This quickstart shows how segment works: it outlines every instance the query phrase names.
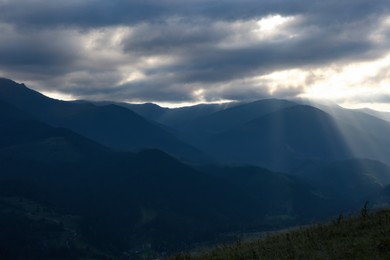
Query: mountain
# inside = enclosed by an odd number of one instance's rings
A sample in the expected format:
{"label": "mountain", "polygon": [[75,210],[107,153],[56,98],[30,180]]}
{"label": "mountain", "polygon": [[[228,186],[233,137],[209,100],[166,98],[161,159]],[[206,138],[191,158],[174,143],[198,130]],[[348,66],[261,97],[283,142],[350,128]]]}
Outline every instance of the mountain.
{"label": "mountain", "polygon": [[208,140],[212,136],[219,133],[224,132],[242,125],[263,115],[288,107],[289,107],[297,104],[289,101],[273,99],[266,99],[248,103],[239,103],[231,107],[202,116],[176,127],[177,130],[180,137],[195,146]]}
{"label": "mountain", "polygon": [[[276,100],[263,100],[217,112],[208,116],[211,120],[202,119],[201,125],[194,121],[189,129],[181,128],[187,139],[194,140],[193,144],[224,164],[246,164],[255,165],[281,171],[289,171],[307,160],[337,161],[352,158],[363,158],[381,161],[390,165],[390,138],[388,134],[390,130],[390,123],[381,119],[359,111],[345,109],[335,106],[317,104],[316,107],[305,105],[298,105],[292,102]],[[249,114],[241,113],[230,113],[234,111],[245,111]],[[246,121],[251,118],[256,118],[250,121]],[[225,113],[226,117],[220,116]],[[249,110],[248,106],[254,108]]]}
{"label": "mountain", "polygon": [[[190,107],[178,110],[166,109],[150,104],[138,106],[140,113],[149,114],[146,119],[124,107],[113,104],[94,104],[87,101],[67,102],[51,99],[12,81],[0,79],[0,229],[0,258],[11,256],[39,258],[156,258],[155,252],[172,252],[192,247],[205,241],[212,243],[232,240],[244,233],[274,230],[294,225],[311,223],[340,213],[356,210],[367,200],[372,201],[375,206],[388,205],[390,201],[390,167],[384,164],[389,161],[389,123],[373,116],[336,107],[311,106],[280,100],[264,100],[227,107],[210,105]],[[175,158],[182,158],[192,162],[204,160],[202,153],[180,141],[173,135],[175,131],[182,133],[205,152],[219,159],[220,165],[187,164]],[[151,118],[168,118],[170,112],[172,116],[171,126],[164,126]]]}
{"label": "mountain", "polygon": [[[166,248],[179,246],[182,241],[188,243],[193,240],[210,239],[219,232],[238,229],[245,222],[252,223],[256,217],[260,215],[256,201],[237,191],[234,186],[186,166],[163,152],[156,150],[149,150],[135,154],[124,152],[115,152],[66,129],[53,128],[3,101],[0,102],[0,218],[10,224],[15,223],[8,218],[18,219],[25,225],[34,225],[28,232],[37,239],[39,230],[44,233],[42,238],[50,235],[50,225],[43,222],[39,225],[25,207],[25,201],[37,208],[44,208],[55,213],[53,228],[63,235],[66,231],[60,223],[69,216],[74,216],[72,229],[84,241],[105,252],[119,254],[120,250],[128,250],[148,243]],[[25,238],[29,247],[33,242],[15,227],[15,239]],[[51,221],[48,213],[38,210],[36,214],[47,221]],[[43,246],[38,244],[38,251],[32,254],[42,254]],[[15,241],[11,248],[19,248],[23,246]],[[10,202],[17,210],[9,212]],[[0,246],[0,257],[5,248]]]}
{"label": "mountain", "polygon": [[251,166],[219,167],[213,166],[209,166],[202,169],[206,172],[213,176],[226,181],[232,184],[259,203],[259,208],[264,214],[265,218],[257,220],[264,225],[280,225],[280,228],[287,223],[296,224],[299,222],[304,223],[319,219],[325,216],[333,215],[339,213],[338,208],[330,206],[333,202],[333,198],[325,198],[319,195],[319,191],[315,185],[308,184],[304,178],[283,173],[275,172],[262,168]]}
{"label": "mountain", "polygon": [[[103,158],[87,158],[71,161],[48,161],[36,160],[34,156],[26,157],[15,153],[0,157],[0,198],[12,201],[18,209],[25,200],[31,201],[35,208],[45,208],[49,212],[54,212],[57,224],[73,215],[73,230],[82,240],[101,251],[117,256],[125,252],[132,252],[138,248],[149,248],[162,251],[184,248],[193,243],[215,239],[217,235],[229,232],[236,232],[248,228],[263,228],[290,224],[292,220],[275,222],[266,221],[264,206],[259,206],[259,200],[271,199],[265,196],[255,199],[225,180],[193,169],[179,162],[173,158],[157,150],[152,150],[134,154],[116,152]],[[15,217],[34,223],[35,219],[24,219],[29,216],[22,212],[13,212]],[[43,154],[52,151],[51,147],[40,147]],[[37,217],[41,216],[46,221],[52,221],[45,215],[38,210]],[[0,219],[9,213],[0,207]],[[56,228],[64,233],[63,226],[56,224]],[[39,237],[45,237],[50,234],[46,231]],[[42,250],[42,246],[38,244],[37,250]],[[32,244],[28,238],[26,244]],[[23,244],[15,244],[20,248]],[[287,212],[295,215],[294,211]]]}
{"label": "mountain", "polygon": [[58,161],[72,161],[93,156],[105,156],[108,150],[107,148],[75,133],[66,129],[60,128],[55,128],[41,122],[30,115],[16,108],[0,99],[0,154],[6,157],[11,156],[15,156],[43,161],[52,163]]}
{"label": "mountain", "polygon": [[208,141],[203,144],[202,149],[209,151],[212,155],[224,162],[257,165],[281,171],[287,171],[298,165],[308,159],[330,160],[345,159],[352,156],[349,148],[332,117],[317,108],[303,105],[298,105],[267,114],[236,128],[212,136]]}
{"label": "mountain", "polygon": [[377,161],[362,159],[351,159],[341,161],[329,162],[307,161],[289,173],[304,180],[311,185],[317,188],[323,197],[333,198],[333,207],[337,207],[346,211],[354,205],[361,205],[366,201],[371,201],[374,205],[380,197],[385,187],[390,184],[390,166]]}
{"label": "mountain", "polygon": [[[375,160],[379,160],[390,165],[390,158],[388,155],[390,152],[390,138],[389,134],[390,130],[390,122],[361,111],[362,110],[346,109],[342,108],[336,105],[331,105],[333,106],[316,104],[317,107],[331,115],[334,119],[340,132],[341,132],[350,149],[353,154],[353,157],[360,158],[365,158]],[[378,112],[379,115],[382,112]]]}
{"label": "mountain", "polygon": [[188,106],[175,108],[169,108],[161,107],[155,104],[151,103],[140,104],[136,104],[116,102],[93,102],[99,105],[115,104],[129,109],[135,112],[145,118],[159,123],[167,126],[174,129],[193,121],[197,119],[222,110],[239,105],[239,102],[232,102],[220,104],[201,104],[192,106]]}
{"label": "mountain", "polygon": [[[42,122],[20,109],[0,100],[0,219],[6,223],[5,234],[13,233],[9,240],[0,246],[0,257],[8,247],[7,254],[40,258],[54,257],[88,257],[119,256],[123,254],[132,255],[139,251],[161,251],[182,249],[199,242],[232,238],[230,234],[247,230],[271,229],[296,223],[304,223],[320,217],[314,205],[324,205],[323,200],[314,193],[311,187],[292,177],[258,168],[221,168],[195,169],[158,150],[147,150],[137,153],[117,152],[64,128],[56,128]],[[324,215],[331,214],[327,211],[321,211]],[[6,238],[0,234],[0,242]],[[312,207],[302,207],[309,203]]]}
{"label": "mountain", "polygon": [[272,99],[266,99],[248,103],[242,104],[209,114],[192,121],[185,126],[185,128],[191,128],[202,129],[207,132],[216,133],[228,130],[246,123],[257,118],[261,116],[278,110],[296,105],[295,103],[288,101],[284,100]]}
{"label": "mountain", "polygon": [[116,105],[98,106],[88,103],[80,103],[60,101],[49,98],[28,88],[22,84],[18,84],[10,80],[4,79],[0,79],[0,95],[3,100],[22,110],[27,111],[38,119],[55,127],[63,127],[85,136],[105,145],[115,149],[122,150],[136,151],[144,149],[157,148],[165,151],[179,158],[190,162],[197,163],[207,161],[207,158],[198,150],[186,144],[161,127],[143,118],[132,111]]}
{"label": "mountain", "polygon": [[124,102],[102,101],[91,101],[93,102],[86,100],[75,100],[74,103],[92,103],[98,106],[116,105],[119,106],[127,108],[131,110],[146,119],[151,120],[149,121],[159,122],[159,118],[163,116],[163,115],[171,109],[163,107],[162,107],[152,103],[136,104],[128,103]]}
{"label": "mountain", "polygon": [[357,111],[361,111],[365,113],[376,117],[386,121],[390,122],[390,112],[386,112],[378,111],[366,108],[367,109],[360,109]]}

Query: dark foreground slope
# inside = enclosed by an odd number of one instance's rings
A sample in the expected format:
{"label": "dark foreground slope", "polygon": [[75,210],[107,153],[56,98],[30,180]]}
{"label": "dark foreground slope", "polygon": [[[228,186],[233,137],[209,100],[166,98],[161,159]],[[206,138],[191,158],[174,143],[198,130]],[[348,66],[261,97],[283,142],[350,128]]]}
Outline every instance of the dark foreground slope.
{"label": "dark foreground slope", "polygon": [[198,253],[190,254],[184,254],[173,257],[170,259],[216,259],[291,259],[390,259],[390,210],[379,211],[375,213],[369,214],[363,209],[359,217],[344,219],[340,218],[328,224],[315,226],[291,231],[273,234],[258,240],[254,239],[246,242],[238,242],[232,245],[222,245],[214,249]]}
{"label": "dark foreground slope", "polygon": [[[2,156],[0,163],[2,169],[0,177],[0,197],[9,200],[16,201],[15,207],[23,207],[17,203],[21,200],[33,201],[36,206],[30,212],[13,215],[18,218],[41,211],[39,208],[46,208],[60,216],[52,221],[61,227],[61,216],[74,216],[77,236],[84,238],[88,243],[105,252],[116,255],[144,247],[149,247],[155,250],[174,250],[197,242],[211,240],[219,233],[239,230],[246,223],[251,223],[260,216],[256,202],[234,190],[234,188],[193,170],[158,151],[148,151],[137,155],[123,154],[97,163],[89,160],[68,163],[46,163],[6,156]],[[21,250],[26,243],[16,242],[15,246]],[[40,251],[45,249],[45,245],[40,245],[35,249]],[[8,210],[1,208],[0,215],[6,214]],[[45,217],[38,213],[38,218],[44,221]],[[46,236],[45,230],[36,230]],[[39,240],[41,236],[37,234],[35,238]],[[29,243],[36,239],[29,239]]]}

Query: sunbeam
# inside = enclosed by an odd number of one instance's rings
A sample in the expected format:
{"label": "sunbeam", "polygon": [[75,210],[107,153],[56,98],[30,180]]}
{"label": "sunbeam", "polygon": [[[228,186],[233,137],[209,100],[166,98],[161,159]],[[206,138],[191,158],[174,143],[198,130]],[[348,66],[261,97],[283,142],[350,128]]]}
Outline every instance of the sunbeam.
{"label": "sunbeam", "polygon": [[[326,104],[322,103],[317,100],[304,100],[317,107],[330,114],[333,118],[338,131],[343,137],[351,152],[353,157],[365,159],[379,160],[390,165],[390,159],[387,154],[390,154],[390,143],[387,138],[390,131],[390,123],[358,110],[349,109],[345,109],[335,104]],[[377,140],[385,140],[379,142]]]}

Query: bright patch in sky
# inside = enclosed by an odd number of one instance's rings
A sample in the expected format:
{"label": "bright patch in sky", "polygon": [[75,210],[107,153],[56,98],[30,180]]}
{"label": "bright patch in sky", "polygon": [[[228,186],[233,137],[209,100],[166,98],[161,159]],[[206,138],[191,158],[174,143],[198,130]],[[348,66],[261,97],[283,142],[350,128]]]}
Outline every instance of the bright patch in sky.
{"label": "bright patch in sky", "polygon": [[68,101],[76,100],[77,99],[73,96],[69,94],[66,94],[58,92],[42,91],[40,91],[42,94],[51,98],[59,100]]}
{"label": "bright patch in sky", "polygon": [[315,82],[307,87],[306,93],[301,94],[302,97],[318,99],[328,99],[348,107],[364,107],[366,106],[378,108],[382,110],[390,111],[390,104],[385,104],[389,101],[383,99],[386,95],[390,96],[390,55],[387,55],[386,57],[373,61],[350,64],[343,67],[325,68],[312,71]]}
{"label": "bright patch in sky", "polygon": [[[214,101],[196,102],[179,102],[181,103],[173,102],[156,102],[154,103],[162,107],[171,108],[176,108],[193,106],[201,104],[224,104],[232,102],[234,102],[234,100],[217,100],[219,101]],[[136,102],[136,103],[141,104],[145,103],[143,102]],[[128,102],[130,103],[134,103],[135,102]]]}
{"label": "bright patch in sky", "polygon": [[294,19],[292,18],[294,17],[284,17],[278,14],[276,15],[272,15],[265,17],[261,19],[257,22],[260,31],[272,31],[278,29],[278,27]]}

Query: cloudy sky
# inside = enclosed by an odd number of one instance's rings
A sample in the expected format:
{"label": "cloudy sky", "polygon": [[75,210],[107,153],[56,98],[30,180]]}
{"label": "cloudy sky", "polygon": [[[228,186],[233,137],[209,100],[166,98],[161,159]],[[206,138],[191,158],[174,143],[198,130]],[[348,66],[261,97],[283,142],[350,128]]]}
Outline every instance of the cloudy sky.
{"label": "cloudy sky", "polygon": [[52,96],[67,99],[90,99],[138,102],[148,101],[163,104],[183,104],[201,102],[217,102],[229,100],[250,100],[270,97],[285,98],[305,97],[316,98],[327,98],[338,103],[352,107],[363,105],[390,110],[390,4],[388,0],[225,0],[108,0],[0,0],[0,76],[13,79]]}

